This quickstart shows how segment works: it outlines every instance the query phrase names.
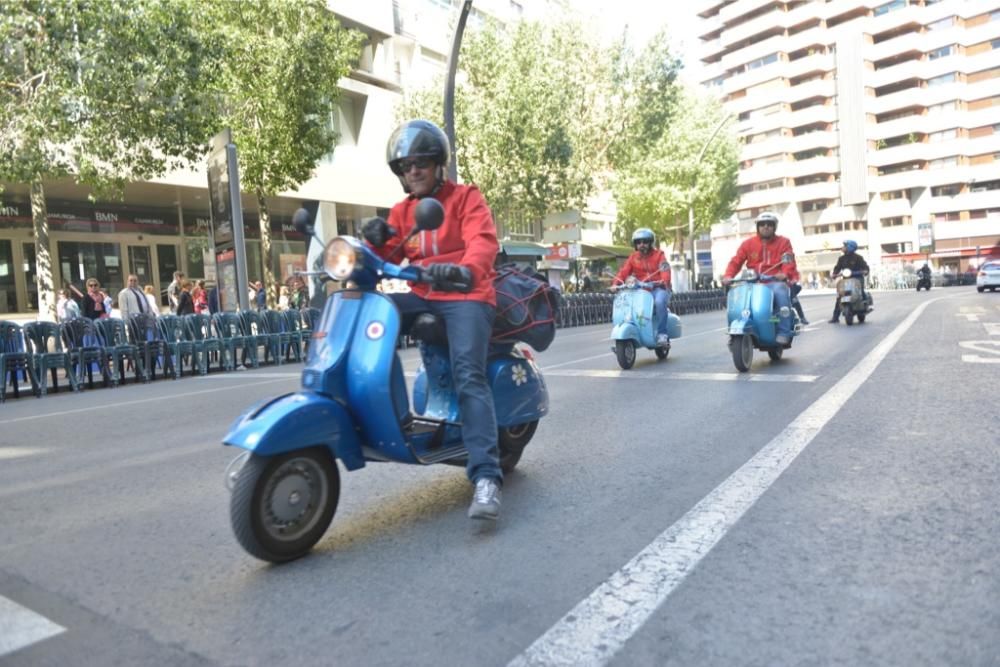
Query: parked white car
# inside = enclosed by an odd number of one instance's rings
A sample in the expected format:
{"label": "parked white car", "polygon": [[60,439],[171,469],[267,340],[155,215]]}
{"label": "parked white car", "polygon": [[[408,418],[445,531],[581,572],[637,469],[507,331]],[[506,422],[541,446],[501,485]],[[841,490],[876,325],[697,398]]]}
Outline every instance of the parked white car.
{"label": "parked white car", "polygon": [[994,260],[985,262],[978,270],[976,282],[978,292],[982,293],[987,289],[994,291],[1000,287],[1000,261]]}

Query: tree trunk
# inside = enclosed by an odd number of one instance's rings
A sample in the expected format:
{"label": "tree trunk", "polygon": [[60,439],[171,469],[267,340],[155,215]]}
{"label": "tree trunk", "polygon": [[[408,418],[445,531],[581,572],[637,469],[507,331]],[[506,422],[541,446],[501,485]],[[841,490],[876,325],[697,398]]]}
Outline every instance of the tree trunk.
{"label": "tree trunk", "polygon": [[257,194],[261,240],[261,255],[263,266],[262,279],[266,295],[266,305],[268,309],[276,308],[279,288],[273,272],[270,217],[264,194],[259,190]]}
{"label": "tree trunk", "polygon": [[55,294],[53,282],[51,259],[49,251],[49,231],[47,219],[47,209],[42,181],[37,179],[32,181],[30,192],[31,207],[35,240],[36,270],[36,282],[38,294],[38,316],[41,321],[56,321]]}

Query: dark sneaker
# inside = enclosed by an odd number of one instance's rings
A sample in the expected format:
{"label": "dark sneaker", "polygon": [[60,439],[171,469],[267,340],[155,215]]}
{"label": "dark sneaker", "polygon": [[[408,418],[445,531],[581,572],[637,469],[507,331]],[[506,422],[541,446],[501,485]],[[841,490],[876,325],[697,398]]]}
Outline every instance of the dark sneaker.
{"label": "dark sneaker", "polygon": [[808,320],[803,317],[804,318],[800,318],[801,324],[805,326],[809,325],[810,323]]}
{"label": "dark sneaker", "polygon": [[829,320],[828,323],[839,323],[839,318],[833,318]]}
{"label": "dark sneaker", "polygon": [[656,346],[659,347],[666,348],[670,346],[670,340],[668,334],[658,334],[656,340]]}
{"label": "dark sneaker", "polygon": [[775,339],[778,344],[783,346],[789,344],[791,340],[790,336],[783,334],[778,334]]}
{"label": "dark sneaker", "polygon": [[468,511],[468,517],[472,519],[485,520],[496,520],[499,515],[501,500],[501,489],[497,480],[490,478],[481,478],[476,480],[473,499]]}

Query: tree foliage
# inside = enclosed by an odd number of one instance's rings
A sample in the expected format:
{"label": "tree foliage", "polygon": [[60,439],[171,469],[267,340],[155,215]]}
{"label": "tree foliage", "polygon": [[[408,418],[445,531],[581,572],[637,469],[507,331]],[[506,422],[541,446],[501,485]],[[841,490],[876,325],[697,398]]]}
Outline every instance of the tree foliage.
{"label": "tree foliage", "polygon": [[[459,62],[462,72],[455,91],[456,149],[460,178],[480,186],[500,223],[539,219],[549,212],[581,207],[593,187],[594,174],[599,167],[607,135],[598,128],[610,128],[607,82],[610,76],[610,61],[586,30],[571,21],[549,26],[524,21],[506,30],[491,23],[465,37]],[[422,116],[441,122],[440,82],[430,88],[410,95],[401,110],[404,117]]]}
{"label": "tree foliage", "polygon": [[239,153],[241,188],[257,195],[260,217],[264,279],[270,306],[276,302],[278,285],[273,276],[270,237],[270,219],[265,198],[294,189],[310,178],[320,160],[331,152],[338,138],[333,122],[340,94],[338,83],[357,61],[362,37],[359,33],[342,28],[323,0],[269,0],[265,2],[225,2],[200,4],[203,24],[215,26],[226,41],[225,53],[217,64],[220,76],[219,97],[223,102],[217,128],[230,127]]}
{"label": "tree foliage", "polygon": [[212,99],[204,94],[212,88],[213,71],[203,64],[219,53],[220,44],[198,30],[193,13],[193,0],[155,0],[63,2],[56,0],[7,0],[0,5],[0,181],[29,183],[36,244],[39,314],[52,318],[55,311],[49,252],[47,214],[43,181],[68,175],[92,187],[97,194],[121,193],[125,181],[149,179],[197,156],[215,116]]}
{"label": "tree foliage", "polygon": [[625,242],[636,227],[650,227],[662,238],[686,236],[688,207],[694,205],[695,232],[705,231],[718,220],[729,216],[738,197],[737,182],[739,148],[734,135],[728,128],[729,119],[719,104],[713,100],[687,92],[677,101],[676,112],[662,135],[643,150],[634,150],[631,161],[621,164],[616,173],[613,189],[618,207],[619,224],[615,229],[616,241]]}

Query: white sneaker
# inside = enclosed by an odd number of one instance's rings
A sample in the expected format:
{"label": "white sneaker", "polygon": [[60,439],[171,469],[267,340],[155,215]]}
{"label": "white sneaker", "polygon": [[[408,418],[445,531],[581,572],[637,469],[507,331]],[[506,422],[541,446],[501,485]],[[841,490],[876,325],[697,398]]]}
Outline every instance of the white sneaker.
{"label": "white sneaker", "polygon": [[670,347],[670,340],[668,334],[658,334],[656,340],[656,347]]}
{"label": "white sneaker", "polygon": [[501,501],[501,493],[500,486],[497,480],[483,477],[476,480],[473,499],[468,511],[468,517],[472,519],[487,520],[496,520],[499,514]]}

